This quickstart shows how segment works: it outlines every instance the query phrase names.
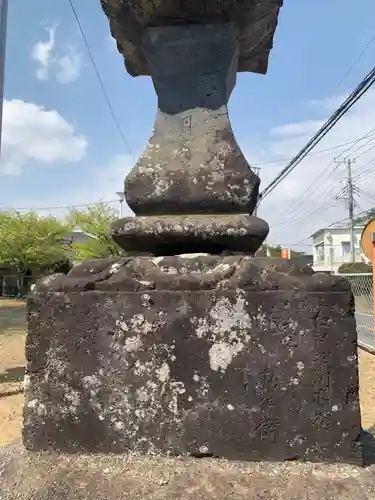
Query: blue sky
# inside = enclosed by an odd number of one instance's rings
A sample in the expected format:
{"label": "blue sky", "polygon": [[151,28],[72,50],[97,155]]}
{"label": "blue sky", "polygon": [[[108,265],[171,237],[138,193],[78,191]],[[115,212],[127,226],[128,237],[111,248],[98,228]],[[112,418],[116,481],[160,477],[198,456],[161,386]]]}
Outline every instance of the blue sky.
{"label": "blue sky", "polygon": [[[5,94],[3,155],[0,167],[0,207],[45,207],[85,203],[116,198],[115,192],[121,189],[123,177],[134,162],[131,155],[139,156],[150,134],[155,114],[156,99],[151,80],[145,77],[132,78],[126,72],[121,58],[109,35],[109,26],[98,1],[75,0],[75,5],[104,84],[130,148],[130,153],[120,135],[110,113],[67,0],[11,0],[9,7]],[[258,163],[294,155],[329,115],[345,94],[352,90],[372,67],[375,53],[374,42],[338,90],[338,84],[374,33],[375,0],[361,0],[361,8],[354,9],[352,0],[284,0],[267,76],[241,73],[229,106],[232,123],[237,139],[249,161]],[[287,209],[332,157],[314,156],[302,163],[282,188],[275,190],[260,212],[271,224],[276,223],[275,211]],[[354,140],[375,126],[375,121],[368,109],[375,104],[375,97],[371,92],[340,126],[316,149],[321,149]],[[294,224],[292,211],[289,225],[273,228],[272,236],[276,241],[287,238],[291,244],[303,240],[317,226],[345,216],[345,209],[342,203],[306,224]],[[283,166],[282,164],[263,165],[261,177],[265,185]],[[312,195],[302,207],[306,214],[325,206],[326,196],[317,202]],[[321,190],[333,180],[340,190],[340,170],[333,173]],[[363,209],[372,203],[368,200],[362,199]]]}

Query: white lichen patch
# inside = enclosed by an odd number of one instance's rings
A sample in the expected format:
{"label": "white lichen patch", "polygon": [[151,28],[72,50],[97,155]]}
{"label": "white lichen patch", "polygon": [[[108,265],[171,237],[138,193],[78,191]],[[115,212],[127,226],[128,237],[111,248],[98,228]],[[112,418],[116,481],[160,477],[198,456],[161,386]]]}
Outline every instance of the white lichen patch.
{"label": "white lichen patch", "polygon": [[204,455],[209,453],[209,449],[208,446],[201,446],[199,447],[199,451],[201,454],[205,454]]}
{"label": "white lichen patch", "polygon": [[265,354],[267,352],[264,346],[260,344],[258,344],[259,349],[261,353],[261,354]]}
{"label": "white lichen patch", "polygon": [[200,377],[199,381],[199,385],[197,390],[196,392],[199,398],[201,398],[205,399],[207,396],[209,392],[210,388],[207,377]]}
{"label": "white lichen patch", "polygon": [[30,387],[31,380],[29,375],[27,374],[25,374],[23,382],[23,388],[25,392],[28,391],[28,390]]}
{"label": "white lichen patch", "polygon": [[57,274],[52,274],[54,275],[47,276],[41,279],[41,284],[47,286],[51,284],[59,275]]}
{"label": "white lichen patch", "polygon": [[305,366],[303,362],[301,361],[300,361],[296,363],[296,375],[291,377],[289,380],[289,384],[294,386],[298,386],[303,378],[304,374],[304,370]]}
{"label": "white lichen patch", "polygon": [[110,268],[109,270],[109,274],[112,275],[113,275],[119,272],[120,268],[121,268],[121,264],[119,263],[113,263]]}
{"label": "white lichen patch", "polygon": [[300,384],[300,379],[296,377],[291,377],[289,380],[290,385],[297,386]]}
{"label": "white lichen patch", "polygon": [[154,283],[149,281],[143,280],[138,280],[138,283],[145,287],[149,289],[153,289],[154,285]]}
{"label": "white lichen patch", "polygon": [[224,273],[232,269],[234,267],[228,264],[222,263],[218,265],[212,270],[212,272],[213,274],[218,273]]}
{"label": "white lichen patch", "polygon": [[[239,292],[234,302],[230,301],[226,296],[218,299],[205,318],[194,318],[191,320],[195,328],[195,334],[200,339],[205,338],[213,342],[208,353],[209,363],[212,370],[217,371],[225,372],[228,367],[236,356],[238,356],[251,341],[250,332],[253,325],[253,320],[247,312],[246,307],[247,303]],[[259,310],[259,317],[263,320],[262,312]]]}
{"label": "white lichen patch", "polygon": [[45,405],[37,399],[36,398],[29,401],[28,401],[26,405],[28,409],[35,413],[40,417],[48,415],[47,414],[47,410]]}
{"label": "white lichen patch", "polygon": [[134,335],[145,335],[156,332],[160,328],[161,324],[160,321],[148,321],[143,314],[136,314],[130,318],[126,320],[122,318],[116,321],[116,325],[118,328],[118,334],[131,332]]}
{"label": "white lichen patch", "polygon": [[125,351],[130,352],[135,352],[139,350],[142,346],[143,344],[141,338],[138,336],[132,336],[134,337],[129,337],[125,339],[124,347]]}
{"label": "white lichen patch", "polygon": [[81,394],[76,391],[72,390],[64,394],[64,401],[66,409],[69,414],[73,416],[76,416],[81,403]]}
{"label": "white lichen patch", "polygon": [[299,361],[301,362],[297,362],[297,364],[296,364],[298,372],[302,373],[304,369],[305,366],[303,362]]}
{"label": "white lichen patch", "polygon": [[163,363],[163,364],[157,371],[158,379],[162,382],[164,383],[168,381],[170,377],[170,369],[168,363]]}
{"label": "white lichen patch", "polygon": [[187,259],[196,259],[196,258],[209,256],[209,254],[205,253],[191,253],[189,254],[180,254],[179,257]]}
{"label": "white lichen patch", "polygon": [[148,294],[142,294],[141,297],[141,303],[143,307],[148,307],[152,305],[152,299],[150,295]]}
{"label": "white lichen patch", "polygon": [[244,349],[244,345],[242,342],[238,342],[235,344],[230,344],[224,341],[220,341],[213,344],[209,350],[209,356],[210,368],[214,371],[219,371],[225,372],[227,368],[232,362],[233,358],[239,354]]}

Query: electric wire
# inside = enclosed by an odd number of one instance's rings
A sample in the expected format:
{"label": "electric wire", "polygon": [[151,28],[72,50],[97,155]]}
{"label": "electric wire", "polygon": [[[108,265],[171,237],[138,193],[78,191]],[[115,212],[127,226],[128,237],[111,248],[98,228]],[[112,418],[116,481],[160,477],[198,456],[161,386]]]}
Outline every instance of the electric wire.
{"label": "electric wire", "polygon": [[276,177],[260,194],[260,202],[273,191],[296,167],[306,156],[327,134],[337,123],[371,87],[375,82],[375,66],[366,76],[356,88],[333,114],[313,137],[288,164]]}
{"label": "electric wire", "polygon": [[[350,146],[342,152],[336,157],[331,160],[325,168],[306,189],[302,192],[300,196],[295,200],[280,214],[275,222],[275,225],[279,221],[285,218],[286,215],[290,215],[297,211],[306,201],[306,196],[309,191],[317,184],[317,188],[321,187],[328,179],[331,176],[338,170],[339,166],[337,164],[329,174],[329,170],[334,163],[339,158],[357,144],[371,135],[372,135],[375,130],[375,127],[364,135],[352,142]],[[321,194],[317,196],[315,194],[315,200],[318,199],[329,190],[331,186],[336,183],[335,179]],[[310,198],[313,193],[307,197]],[[362,147],[368,143],[366,142]]]}
{"label": "electric wire", "polygon": [[134,161],[136,161],[133,153],[123,131],[121,127],[118,119],[111,103],[111,101],[105,87],[96,63],[91,50],[81,22],[78,15],[77,11],[74,5],[73,0],[67,0],[70,6],[74,17],[83,40],[88,54],[94,70],[108,107],[111,115],[122,139]]}

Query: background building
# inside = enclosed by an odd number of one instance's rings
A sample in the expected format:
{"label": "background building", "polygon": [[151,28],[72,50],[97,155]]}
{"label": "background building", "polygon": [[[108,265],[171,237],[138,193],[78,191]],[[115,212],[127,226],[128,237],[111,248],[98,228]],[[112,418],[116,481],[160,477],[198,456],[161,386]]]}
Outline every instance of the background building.
{"label": "background building", "polygon": [[[319,229],[311,235],[313,248],[313,269],[317,272],[332,272],[336,273],[338,269],[342,264],[351,262],[350,241],[350,234],[348,224],[342,224],[338,223],[326,228]],[[354,231],[355,239],[354,243],[355,251],[355,262],[368,262],[363,254],[361,248],[361,237],[365,224],[361,223],[354,226]]]}

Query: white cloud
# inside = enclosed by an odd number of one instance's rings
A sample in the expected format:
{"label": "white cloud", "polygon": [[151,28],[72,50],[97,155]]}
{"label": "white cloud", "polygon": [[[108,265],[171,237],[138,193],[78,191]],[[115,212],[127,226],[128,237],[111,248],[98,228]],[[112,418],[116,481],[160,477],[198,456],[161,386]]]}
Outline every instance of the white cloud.
{"label": "white cloud", "polygon": [[69,46],[67,49],[67,53],[59,59],[55,61],[58,68],[56,75],[56,78],[59,83],[64,84],[70,83],[75,81],[79,78],[82,67],[82,58],[80,54],[75,51],[73,47]]}
{"label": "white cloud", "polygon": [[0,166],[0,172],[12,175],[18,175],[29,162],[36,161],[40,164],[47,165],[63,161],[68,162],[78,162],[85,157],[88,144],[84,137],[77,135],[73,125],[68,122],[55,110],[48,110],[35,104],[16,99],[4,101],[2,147],[2,156]]}
{"label": "white cloud", "polygon": [[70,83],[75,81],[79,78],[82,68],[82,54],[74,47],[68,44],[64,45],[58,44],[56,36],[57,26],[44,28],[48,39],[39,41],[34,45],[31,52],[31,56],[36,64],[36,75],[38,79],[47,81],[52,78],[56,79],[59,83],[64,84]]}
{"label": "white cloud", "polygon": [[33,46],[31,56],[33,60],[37,63],[37,67],[36,74],[38,79],[43,80],[48,80],[49,76],[52,53],[55,47],[55,43],[56,41],[55,37],[56,27],[46,28],[46,32],[48,36],[47,40],[38,42]]}
{"label": "white cloud", "polygon": [[276,127],[271,128],[270,135],[282,137],[293,137],[310,135],[314,135],[318,129],[322,126],[324,122],[315,120],[317,121],[313,121],[292,123]]}

